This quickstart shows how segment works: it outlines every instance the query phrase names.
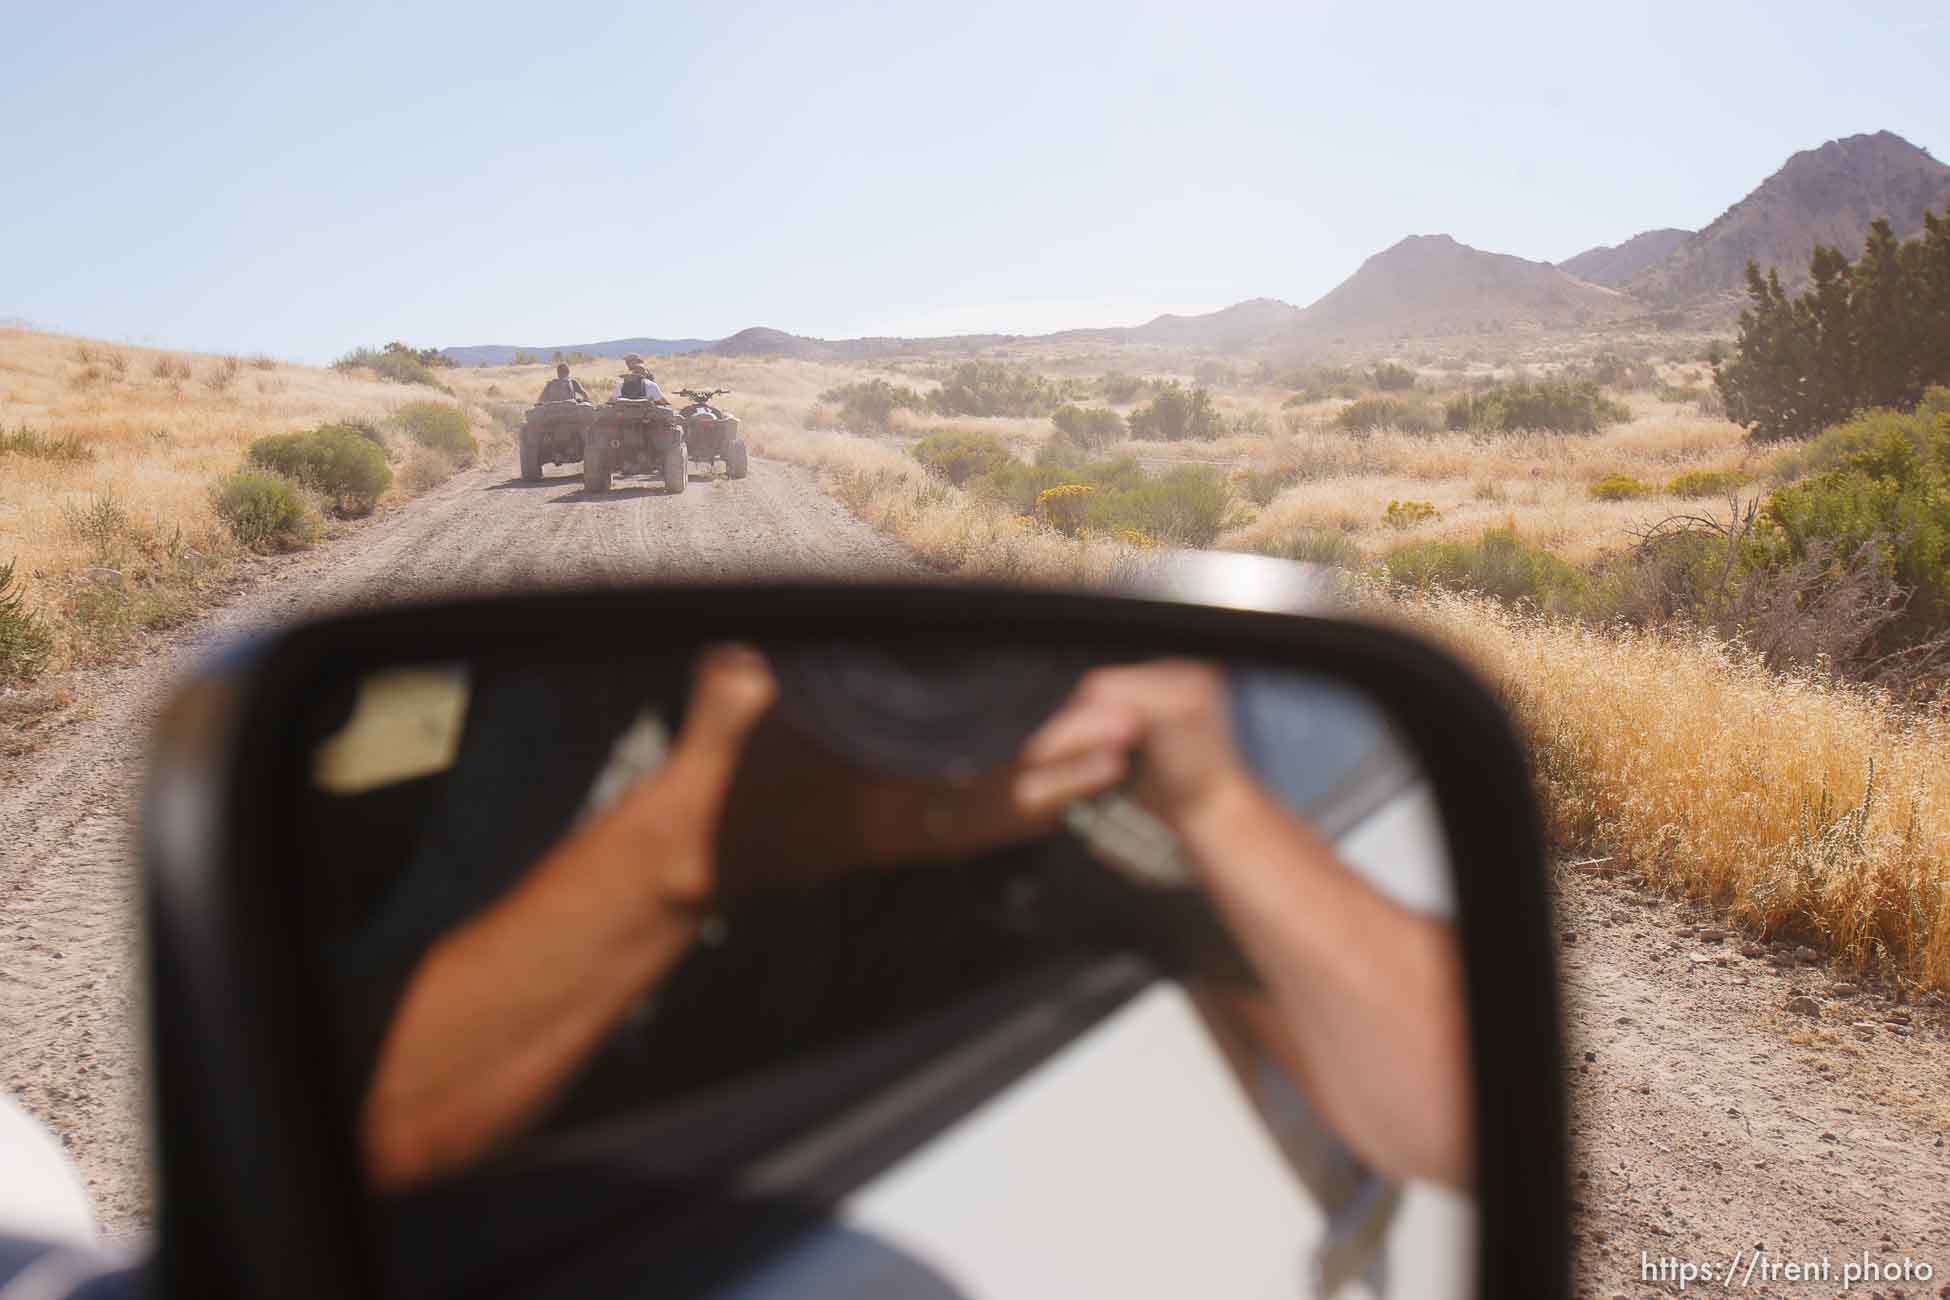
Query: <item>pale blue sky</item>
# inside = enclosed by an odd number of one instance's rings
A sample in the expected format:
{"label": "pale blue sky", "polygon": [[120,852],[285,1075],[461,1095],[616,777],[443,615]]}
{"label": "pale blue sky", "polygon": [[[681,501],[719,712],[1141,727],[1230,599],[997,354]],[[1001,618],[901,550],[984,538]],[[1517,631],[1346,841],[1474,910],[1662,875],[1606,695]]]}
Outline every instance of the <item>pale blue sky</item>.
{"label": "pale blue sky", "polygon": [[1403,234],[1444,232],[1483,248],[1552,260],[1659,225],[1704,225],[1798,148],[1885,127],[1950,159],[1950,17],[1942,1],[1461,4],[1021,3],[506,4],[106,4],[18,0],[0,18],[0,138],[7,182],[0,206],[0,316],[106,338],[324,360],[362,342],[557,344],[633,335],[716,337],[755,323],[828,337],[1120,323],[1267,294],[1305,304]]}

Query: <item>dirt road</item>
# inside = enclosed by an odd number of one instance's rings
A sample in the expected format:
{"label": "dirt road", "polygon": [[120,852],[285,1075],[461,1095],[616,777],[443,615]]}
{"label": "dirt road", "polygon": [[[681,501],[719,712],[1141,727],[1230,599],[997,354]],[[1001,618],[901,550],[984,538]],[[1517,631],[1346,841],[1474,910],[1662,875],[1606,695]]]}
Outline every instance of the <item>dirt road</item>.
{"label": "dirt road", "polygon": [[[1924,1260],[1937,1271],[1933,1283],[1855,1288],[1857,1294],[1935,1295],[1950,1277],[1950,1012],[1935,1003],[1897,1004],[1891,989],[1854,985],[1788,953],[1691,933],[1712,920],[1618,880],[1566,872],[1559,881],[1578,1167],[1579,1294],[1595,1297],[1677,1294],[1677,1281],[1645,1280],[1642,1257],[1746,1265],[1759,1245],[1775,1263],[1857,1255]],[[787,568],[856,574],[914,570],[912,559],[816,492],[803,472],[762,462],[744,483],[695,482],[678,498],[632,480],[606,498],[586,498],[569,477],[524,486],[505,465],[472,472],[337,543],[294,560],[268,562],[234,603],[136,664],[94,677],[65,716],[62,738],[0,773],[0,1080],[61,1133],[83,1168],[110,1232],[139,1230],[147,1216],[136,1034],[130,824],[139,800],[142,735],[161,692],[192,658],[221,639],[324,608],[446,591],[682,572],[723,576]],[[1812,1285],[1749,1281],[1745,1294],[1837,1295],[1840,1277]]]}
{"label": "dirt road", "polygon": [[199,655],[226,639],[325,609],[447,592],[690,574],[707,578],[778,572],[901,573],[919,568],[907,553],[819,493],[809,473],[762,461],[739,483],[698,476],[681,495],[667,495],[650,480],[622,478],[608,495],[586,496],[576,476],[522,483],[509,462],[474,471],[312,553],[260,565],[238,599],[128,666],[93,675],[75,687],[79,699],[60,717],[60,738],[19,760],[0,760],[0,1082],[60,1134],[87,1177],[106,1231],[120,1234],[143,1226],[149,1202],[142,1135],[132,827],[140,801],[143,747],[149,720],[170,683]]}

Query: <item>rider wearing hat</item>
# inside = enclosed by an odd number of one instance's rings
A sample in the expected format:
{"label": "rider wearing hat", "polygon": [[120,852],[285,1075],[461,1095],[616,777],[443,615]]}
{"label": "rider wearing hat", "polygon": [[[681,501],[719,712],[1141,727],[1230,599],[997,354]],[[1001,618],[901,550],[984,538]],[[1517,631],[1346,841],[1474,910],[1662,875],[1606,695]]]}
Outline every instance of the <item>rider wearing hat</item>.
{"label": "rider wearing hat", "polygon": [[628,369],[618,390],[618,396],[627,399],[646,399],[661,403],[668,402],[661,389],[645,366],[643,358],[636,354],[628,354],[623,359]]}

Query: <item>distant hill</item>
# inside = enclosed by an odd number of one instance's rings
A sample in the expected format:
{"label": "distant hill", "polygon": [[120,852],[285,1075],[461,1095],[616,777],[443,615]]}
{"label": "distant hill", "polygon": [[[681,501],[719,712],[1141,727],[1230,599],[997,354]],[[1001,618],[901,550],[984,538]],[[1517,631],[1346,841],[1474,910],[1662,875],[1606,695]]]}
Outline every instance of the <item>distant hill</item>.
{"label": "distant hill", "polygon": [[1300,343],[1340,337],[1350,341],[1382,337],[1451,335],[1515,328],[1559,328],[1635,314],[1638,306],[1622,293],[1583,281],[1552,265],[1471,248],[1446,235],[1412,236],[1369,258],[1351,277],[1301,312],[1292,333]]}
{"label": "distant hill", "polygon": [[830,348],[824,341],[765,327],[751,327],[698,349],[718,355],[738,357],[771,355],[805,358],[830,356]]}
{"label": "distant hill", "polygon": [[695,339],[666,340],[647,338],[632,338],[552,347],[519,347],[511,345],[484,345],[442,348],[440,352],[460,366],[509,364],[520,353],[526,353],[546,361],[559,352],[566,356],[581,353],[617,359],[632,353],[644,355],[669,355],[698,351],[710,346],[710,341]]}
{"label": "distant hill", "polygon": [[1300,309],[1279,299],[1256,297],[1207,313],[1192,315],[1163,314],[1139,326],[1074,329],[1037,337],[1041,340],[1060,342],[1138,343],[1234,350],[1259,344],[1292,328],[1301,315]]}
{"label": "distant hill", "polygon": [[1580,279],[1606,287],[1619,288],[1635,275],[1666,258],[1696,232],[1674,228],[1646,231],[1617,245],[1592,248],[1557,264],[1558,268]]}
{"label": "distant hill", "polygon": [[1920,232],[1923,213],[1950,201],[1950,167],[1901,137],[1885,131],[1840,139],[1792,155],[1780,169],[1703,230],[1683,242],[1664,259],[1633,276],[1624,287],[1647,302],[1664,305],[1697,303],[1741,292],[1747,261],[1779,267],[1784,282],[1793,284],[1805,279],[1808,259],[1816,242],[1841,248],[1851,259],[1859,254],[1870,221],[1886,215],[1900,238]]}

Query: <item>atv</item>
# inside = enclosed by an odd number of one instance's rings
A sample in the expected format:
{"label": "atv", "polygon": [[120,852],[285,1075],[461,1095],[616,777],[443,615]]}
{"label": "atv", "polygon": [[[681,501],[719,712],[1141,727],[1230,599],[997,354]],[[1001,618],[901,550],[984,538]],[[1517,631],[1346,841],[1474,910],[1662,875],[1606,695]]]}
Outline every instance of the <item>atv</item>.
{"label": "atv", "polygon": [[689,457],[693,461],[706,464],[721,459],[729,479],[742,479],[748,474],[748,450],[740,434],[739,418],[712,406],[711,399],[731,390],[722,388],[708,391],[680,389],[679,394],[691,402],[679,413],[685,428],[685,439]]}
{"label": "atv", "polygon": [[520,472],[523,480],[536,481],[542,478],[544,464],[565,465],[583,460],[587,433],[595,417],[596,408],[584,399],[539,402],[527,412],[519,434]]}
{"label": "atv", "polygon": [[585,492],[608,492],[613,474],[655,474],[661,476],[666,493],[682,493],[689,479],[684,422],[669,403],[639,398],[612,397],[603,407],[596,409],[583,443],[583,465]]}

